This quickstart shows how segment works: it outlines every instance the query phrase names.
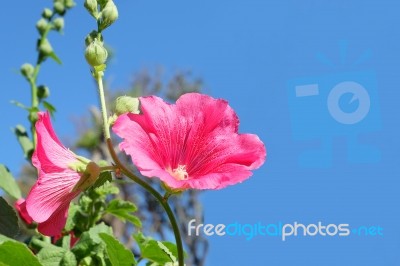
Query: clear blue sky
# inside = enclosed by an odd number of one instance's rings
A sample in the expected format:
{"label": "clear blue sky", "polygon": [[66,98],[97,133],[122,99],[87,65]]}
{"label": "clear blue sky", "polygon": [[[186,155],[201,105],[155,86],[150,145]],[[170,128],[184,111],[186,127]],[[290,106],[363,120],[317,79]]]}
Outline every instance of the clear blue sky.
{"label": "clear blue sky", "polygon": [[[206,265],[269,265],[278,266],[363,265],[400,265],[400,173],[399,166],[400,34],[400,3],[396,1],[336,1],[318,0],[182,1],[117,0],[121,18],[105,34],[106,41],[116,50],[115,59],[108,70],[107,76],[115,87],[123,87],[129,84],[133,72],[145,67],[165,66],[167,70],[190,69],[205,80],[205,90],[214,96],[227,99],[237,112],[241,120],[240,131],[258,134],[268,148],[268,161],[252,178],[241,184],[224,190],[205,192],[203,196],[206,223],[305,223],[348,223],[352,229],[362,226],[378,226],[383,228],[383,236],[358,236],[352,233],[349,237],[291,237],[284,242],[278,237],[258,236],[248,241],[243,237],[209,237],[211,247]],[[43,7],[50,5],[49,1],[7,1],[0,10],[1,24],[1,49],[0,80],[3,87],[0,96],[2,116],[0,126],[1,145],[0,162],[8,165],[16,174],[23,159],[10,128],[25,120],[25,113],[8,102],[12,99],[28,102],[28,86],[21,76],[15,74],[24,61],[34,61],[36,32],[34,25]],[[51,100],[58,108],[55,124],[56,129],[66,142],[76,133],[71,119],[86,113],[89,106],[97,104],[96,92],[87,66],[82,54],[84,36],[93,29],[94,22],[80,5],[67,15],[64,36],[54,34],[50,38],[64,65],[60,66],[47,61],[39,78],[51,88]],[[333,99],[335,86],[348,81],[361,85],[361,91],[368,93],[366,98],[350,85],[336,103]],[[367,105],[367,112],[358,123],[344,124],[333,118],[348,114],[351,120],[361,107]],[[296,97],[296,86],[311,84],[318,87],[319,93],[309,97]],[[335,110],[328,113],[328,104],[333,102]],[[313,150],[320,153],[306,153]]]}

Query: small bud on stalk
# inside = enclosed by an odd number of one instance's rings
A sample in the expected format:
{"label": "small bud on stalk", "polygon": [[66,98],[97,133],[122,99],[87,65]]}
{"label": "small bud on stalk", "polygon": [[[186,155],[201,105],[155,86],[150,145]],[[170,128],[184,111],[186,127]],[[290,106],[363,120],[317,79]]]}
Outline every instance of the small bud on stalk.
{"label": "small bud on stalk", "polygon": [[28,79],[31,78],[34,72],[34,68],[31,64],[27,63],[26,63],[21,66],[20,71],[23,76]]}
{"label": "small bud on stalk", "polygon": [[85,51],[85,57],[89,65],[93,67],[95,67],[103,64],[106,62],[108,55],[107,49],[103,46],[103,43],[96,38],[87,46],[87,47]]}
{"label": "small bud on stalk", "polygon": [[106,4],[103,10],[101,11],[99,21],[100,19],[99,29],[100,31],[103,30],[109,26],[117,20],[118,16],[118,11],[116,6],[113,1],[109,0]]}

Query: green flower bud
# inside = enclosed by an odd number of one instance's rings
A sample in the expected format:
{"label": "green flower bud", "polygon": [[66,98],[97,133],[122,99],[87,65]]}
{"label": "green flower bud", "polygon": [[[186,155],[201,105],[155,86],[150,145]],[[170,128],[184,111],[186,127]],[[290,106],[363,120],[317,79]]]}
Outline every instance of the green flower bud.
{"label": "green flower bud", "polygon": [[98,17],[98,4],[96,0],[85,0],[84,7],[85,5],[85,7],[91,15],[97,19]]}
{"label": "green flower bud", "polygon": [[28,78],[32,77],[32,76],[34,72],[34,68],[31,64],[27,63],[26,63],[22,65],[20,69],[21,74],[25,77]]}
{"label": "green flower bud", "polygon": [[63,29],[64,25],[64,19],[61,17],[59,17],[55,19],[53,23],[54,26],[57,31],[61,31]]}
{"label": "green flower bud", "polygon": [[43,85],[40,85],[37,89],[37,97],[40,99],[44,99],[49,97],[50,93],[50,91],[48,87]]}
{"label": "green flower bud", "polygon": [[139,114],[139,103],[140,105],[139,99],[135,97],[125,96],[121,96],[116,99],[115,113],[118,115],[119,115],[130,112],[130,113]]}
{"label": "green flower bud", "polygon": [[54,9],[56,13],[60,15],[64,15],[65,11],[65,7],[63,3],[62,2],[58,2],[58,1],[54,3]]}
{"label": "green flower bud", "polygon": [[107,50],[104,47],[101,41],[99,41],[96,37],[93,42],[88,45],[85,51],[85,57],[89,65],[93,66],[93,67],[102,65],[106,62],[108,54]]}
{"label": "green flower bud", "polygon": [[118,17],[118,11],[116,6],[113,1],[111,1],[111,0],[107,2],[103,10],[101,11],[100,16],[100,30],[103,30],[115,22]]}
{"label": "green flower bud", "polygon": [[51,45],[47,39],[44,39],[40,45],[39,46],[39,52],[44,55],[47,56],[49,56],[53,51],[53,49]]}
{"label": "green flower bud", "polygon": [[75,6],[77,4],[72,0],[65,0],[64,3],[66,8],[70,9],[71,8]]}
{"label": "green flower bud", "polygon": [[97,0],[97,1],[100,6],[101,10],[103,9],[108,2],[110,0]]}
{"label": "green flower bud", "polygon": [[48,9],[50,8],[46,8],[43,10],[42,17],[46,19],[50,19],[53,14],[52,10]]}
{"label": "green flower bud", "polygon": [[48,22],[43,18],[41,18],[41,20],[40,18],[36,24],[36,27],[39,32],[41,35],[46,31],[48,26]]}

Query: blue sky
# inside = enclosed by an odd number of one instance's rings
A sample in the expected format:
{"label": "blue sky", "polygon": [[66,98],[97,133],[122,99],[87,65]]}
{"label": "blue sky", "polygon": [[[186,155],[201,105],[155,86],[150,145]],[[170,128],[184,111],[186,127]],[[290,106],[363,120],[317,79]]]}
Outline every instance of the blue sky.
{"label": "blue sky", "polygon": [[[359,236],[352,233],[347,237],[302,236],[289,238],[284,242],[278,237],[258,236],[249,241],[239,236],[209,237],[210,245],[207,265],[339,265],[400,265],[400,208],[399,137],[400,37],[398,12],[400,5],[399,1],[326,1],[309,0],[243,1],[116,1],[121,15],[119,21],[105,32],[105,39],[117,52],[106,74],[114,87],[123,87],[129,84],[133,72],[162,65],[171,73],[179,69],[190,69],[205,80],[205,91],[213,96],[227,99],[241,118],[240,131],[258,134],[265,143],[268,151],[268,161],[247,182],[219,191],[211,191],[203,193],[206,223],[300,223],[349,224],[352,229],[375,226],[383,228],[383,236]],[[0,79],[3,86],[0,101],[2,114],[0,162],[9,166],[16,174],[23,159],[10,128],[26,120],[24,112],[9,103],[11,99],[28,102],[28,85],[17,72],[22,63],[35,60],[35,42],[37,35],[34,25],[44,5],[50,5],[50,1],[8,1],[0,11],[2,36],[0,45],[3,61],[0,65]],[[67,14],[64,36],[53,34],[50,38],[54,48],[63,62],[62,67],[48,61],[42,69],[40,79],[51,88],[51,100],[58,108],[55,124],[56,130],[67,142],[76,133],[72,121],[87,112],[89,106],[97,104],[96,91],[83,55],[83,41],[86,34],[92,30],[94,22],[80,5]],[[351,117],[367,101],[369,111],[359,123],[341,124],[327,108],[336,85],[347,81],[356,82],[367,93],[368,99],[352,94],[352,89],[337,102],[338,112]],[[296,86],[316,84],[320,93],[314,97],[295,97]]]}

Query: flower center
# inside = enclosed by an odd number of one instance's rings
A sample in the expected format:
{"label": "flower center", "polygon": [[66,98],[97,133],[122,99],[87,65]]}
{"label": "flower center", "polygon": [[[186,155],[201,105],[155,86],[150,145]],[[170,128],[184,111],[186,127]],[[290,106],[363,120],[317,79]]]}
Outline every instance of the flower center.
{"label": "flower center", "polygon": [[176,179],[179,180],[187,180],[189,176],[186,169],[186,165],[178,165],[178,167],[172,171],[171,175]]}

